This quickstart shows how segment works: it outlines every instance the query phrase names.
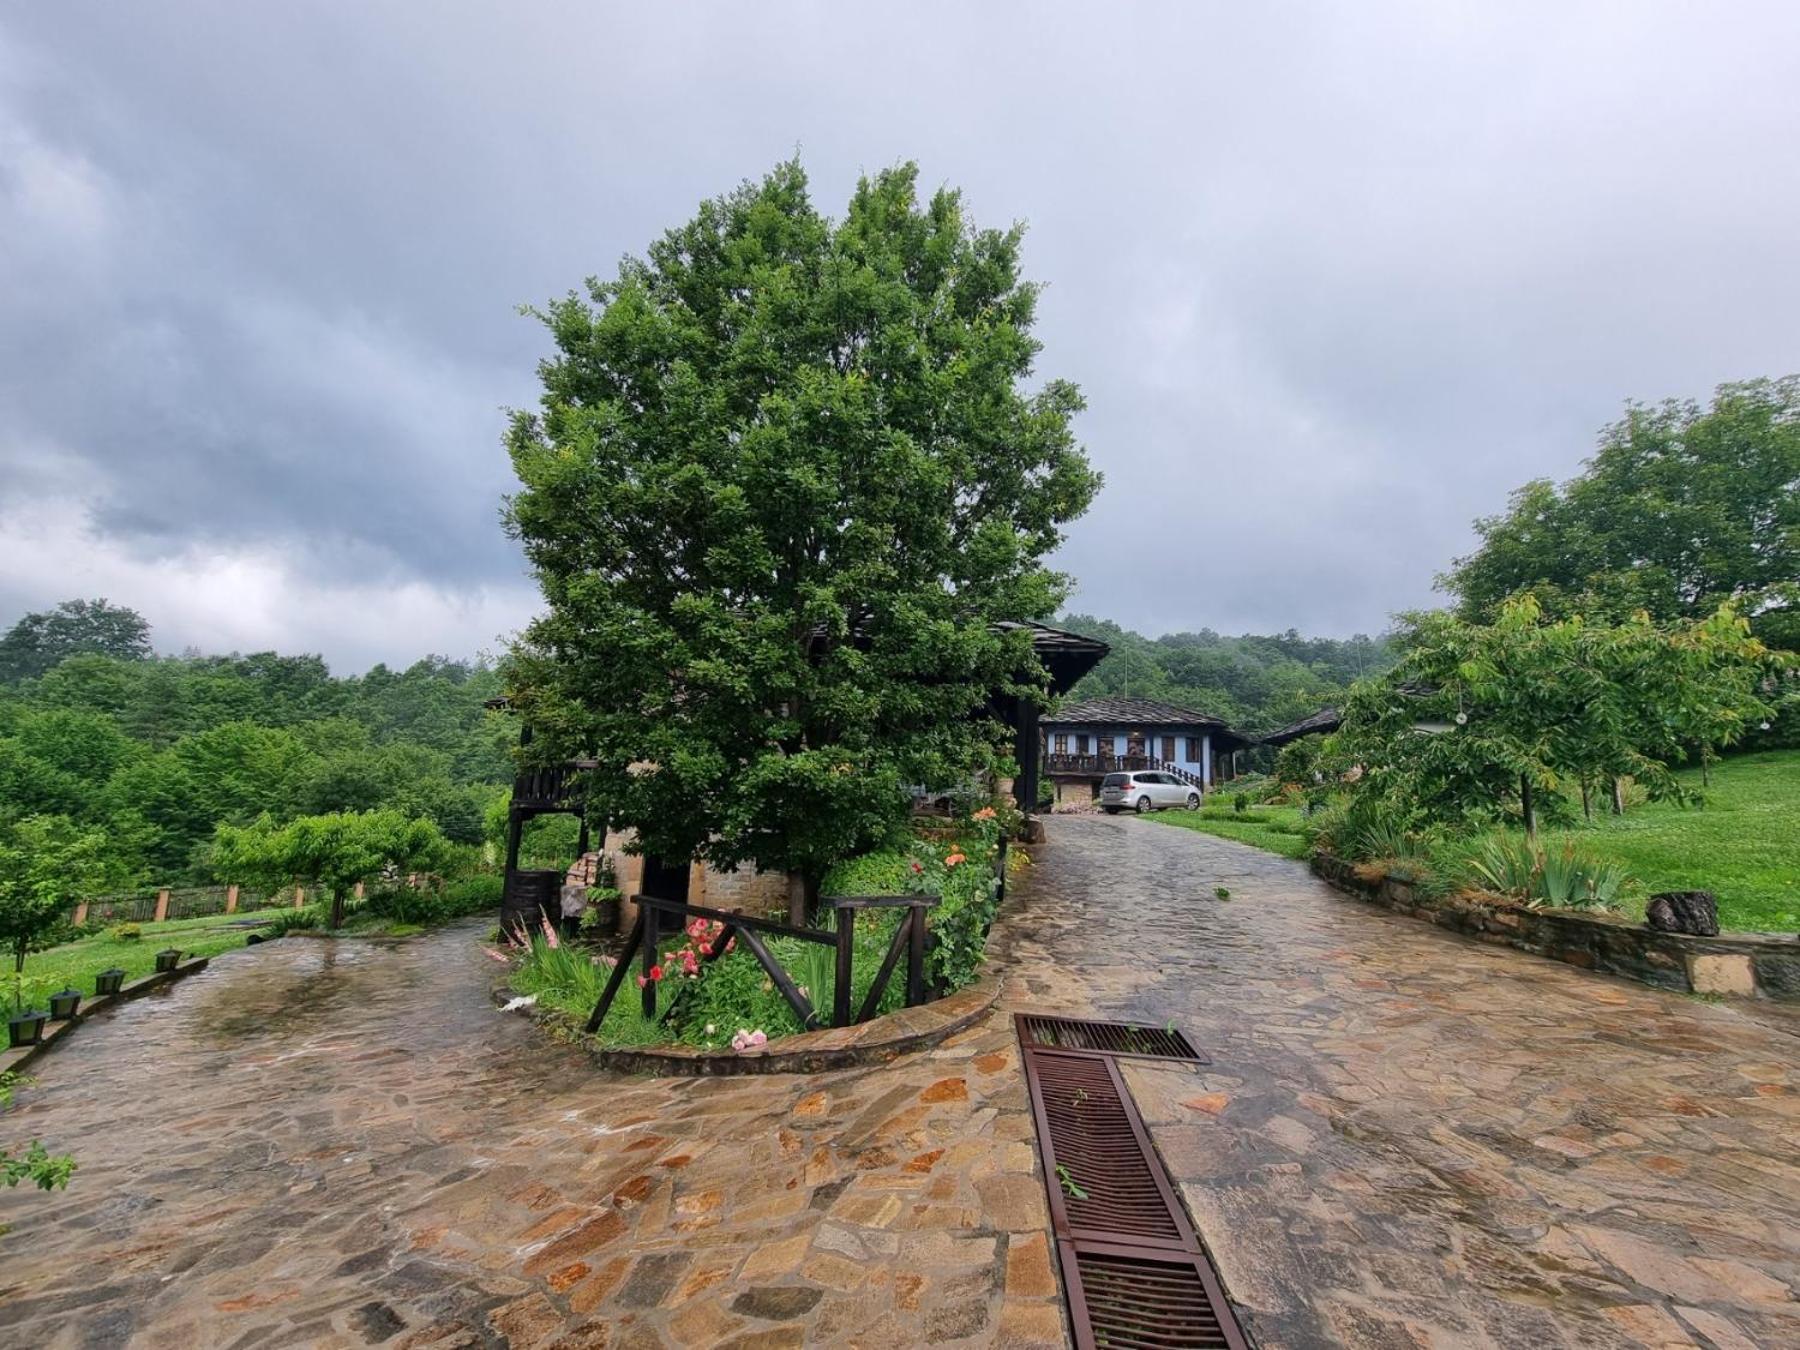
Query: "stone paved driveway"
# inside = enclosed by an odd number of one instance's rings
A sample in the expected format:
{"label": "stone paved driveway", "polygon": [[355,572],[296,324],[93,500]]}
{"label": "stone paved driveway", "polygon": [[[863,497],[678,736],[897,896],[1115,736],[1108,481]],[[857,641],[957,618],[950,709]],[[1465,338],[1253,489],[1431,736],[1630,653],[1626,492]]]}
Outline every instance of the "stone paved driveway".
{"label": "stone paved driveway", "polygon": [[1126,1077],[1252,1331],[1265,1346],[1800,1346],[1800,1038],[1742,1013],[1457,937],[1330,892],[1296,863],[1153,820],[1069,816],[1051,821],[1051,844],[1010,928],[1014,996],[1157,1024],[1172,1017],[1215,1061],[1205,1073],[1134,1062]]}
{"label": "stone paved driveway", "polygon": [[[292,940],[228,955],[199,977],[94,1024],[46,1061],[6,1128],[77,1153],[83,1166],[67,1195],[0,1193],[0,1344],[39,1346],[515,1345],[1059,1344],[1063,1336],[1017,1054],[1004,1017],[894,1065],[806,1077],[657,1081],[610,1077],[486,1004],[490,967],[465,929],[386,946]],[[1132,1087],[1254,1333],[1267,1345],[1800,1345],[1800,1197],[1793,1037],[1729,1011],[1466,942],[1331,894],[1292,863],[1151,821],[1060,817],[995,936],[1009,1003],[1179,1022],[1215,1059],[1209,1070],[1134,1065]]]}

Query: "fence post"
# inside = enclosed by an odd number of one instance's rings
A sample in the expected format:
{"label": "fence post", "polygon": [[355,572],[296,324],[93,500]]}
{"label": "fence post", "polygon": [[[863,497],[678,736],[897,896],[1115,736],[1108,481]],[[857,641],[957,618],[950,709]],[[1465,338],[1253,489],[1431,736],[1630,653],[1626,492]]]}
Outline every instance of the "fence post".
{"label": "fence post", "polygon": [[305,896],[304,887],[296,885],[295,890],[294,903],[293,907],[297,910],[304,906]]}
{"label": "fence post", "polygon": [[832,1026],[846,1028],[850,1023],[852,973],[854,952],[853,945],[855,911],[852,907],[840,904],[837,908],[836,946],[832,1014]]}
{"label": "fence post", "polygon": [[74,914],[73,923],[78,926],[86,923],[88,911],[88,901],[82,899],[77,905]]}
{"label": "fence post", "polygon": [[158,891],[154,913],[153,922],[159,923],[166,920],[170,897],[170,892],[168,888],[163,888]]}
{"label": "fence post", "polygon": [[239,896],[239,885],[231,884],[226,887],[225,914],[229,915],[236,912]]}
{"label": "fence post", "polygon": [[920,1006],[924,1002],[923,965],[926,927],[924,905],[915,903],[910,905],[907,922],[911,925],[908,935],[908,959],[906,993],[906,1007]]}

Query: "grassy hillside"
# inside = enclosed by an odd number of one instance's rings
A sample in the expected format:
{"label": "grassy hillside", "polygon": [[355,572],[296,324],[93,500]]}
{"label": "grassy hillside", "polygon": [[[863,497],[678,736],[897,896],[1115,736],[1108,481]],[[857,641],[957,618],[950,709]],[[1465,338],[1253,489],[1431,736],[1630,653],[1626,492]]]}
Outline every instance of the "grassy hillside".
{"label": "grassy hillside", "polygon": [[[1624,908],[1641,919],[1646,896],[1666,890],[1705,889],[1718,895],[1722,929],[1738,931],[1800,931],[1800,750],[1780,750],[1730,757],[1713,768],[1711,786],[1701,790],[1698,769],[1680,776],[1704,798],[1699,805],[1644,804],[1619,817],[1601,815],[1593,825],[1544,833],[1546,844],[1572,839],[1591,852],[1618,859],[1635,879]],[[1231,839],[1297,859],[1306,853],[1297,808],[1255,807],[1241,816],[1224,807],[1209,807],[1199,813],[1161,812],[1153,820]]]}
{"label": "grassy hillside", "polygon": [[[1547,834],[1547,840],[1574,839],[1597,852],[1620,859],[1639,884],[1630,909],[1641,916],[1644,896],[1665,890],[1707,889],[1719,896],[1721,927],[1742,931],[1800,931],[1800,750],[1782,750],[1732,757],[1715,766],[1701,806],[1646,804],[1621,817],[1601,816],[1594,826]],[[1698,770],[1681,775],[1689,787],[1700,788]]]}

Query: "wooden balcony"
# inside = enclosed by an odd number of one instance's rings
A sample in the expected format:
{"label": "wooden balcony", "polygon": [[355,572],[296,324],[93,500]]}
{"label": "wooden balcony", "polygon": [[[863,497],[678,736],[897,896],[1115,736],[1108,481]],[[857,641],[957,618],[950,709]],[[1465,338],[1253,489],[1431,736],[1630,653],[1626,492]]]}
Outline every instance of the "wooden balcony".
{"label": "wooden balcony", "polygon": [[513,809],[534,812],[580,812],[582,804],[582,792],[579,777],[581,771],[595,767],[595,761],[580,760],[550,767],[526,770],[516,775],[512,803]]}
{"label": "wooden balcony", "polygon": [[1149,755],[1126,755],[1070,754],[1045,753],[1042,762],[1042,772],[1048,777],[1076,777],[1097,779],[1114,772],[1157,771],[1169,773],[1182,781],[1197,787],[1205,787],[1198,774],[1178,764],[1163,761]]}

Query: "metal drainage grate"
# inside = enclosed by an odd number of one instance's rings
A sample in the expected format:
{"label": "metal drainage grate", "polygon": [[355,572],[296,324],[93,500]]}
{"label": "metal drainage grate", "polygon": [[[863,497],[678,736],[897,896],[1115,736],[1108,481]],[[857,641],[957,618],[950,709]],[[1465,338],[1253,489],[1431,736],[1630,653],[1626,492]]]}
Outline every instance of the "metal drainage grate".
{"label": "metal drainage grate", "polygon": [[1182,1034],[1171,1026],[1159,1027],[1018,1013],[1016,1022],[1023,1047],[1027,1049],[1054,1049],[1073,1053],[1177,1059],[1201,1063],[1210,1063]]}
{"label": "metal drainage grate", "polygon": [[[1102,1043],[1140,1044],[1114,1034],[1141,1029],[1020,1014],[1015,1019],[1044,1170],[1054,1235],[1077,1347],[1215,1347],[1244,1350],[1247,1345],[1217,1278],[1161,1164],[1111,1053],[1093,1048]],[[1072,1025],[1087,1042],[1078,1047],[1046,1046],[1040,1036],[1046,1028],[1058,1035]]]}
{"label": "metal drainage grate", "polygon": [[1091,1330],[1092,1344],[1109,1347],[1195,1347],[1234,1350],[1246,1344],[1230,1314],[1218,1311],[1226,1306],[1223,1294],[1204,1256],[1172,1253],[1152,1257],[1141,1251],[1125,1248],[1103,1250],[1096,1244],[1080,1244],[1075,1257],[1080,1283],[1083,1319]]}

